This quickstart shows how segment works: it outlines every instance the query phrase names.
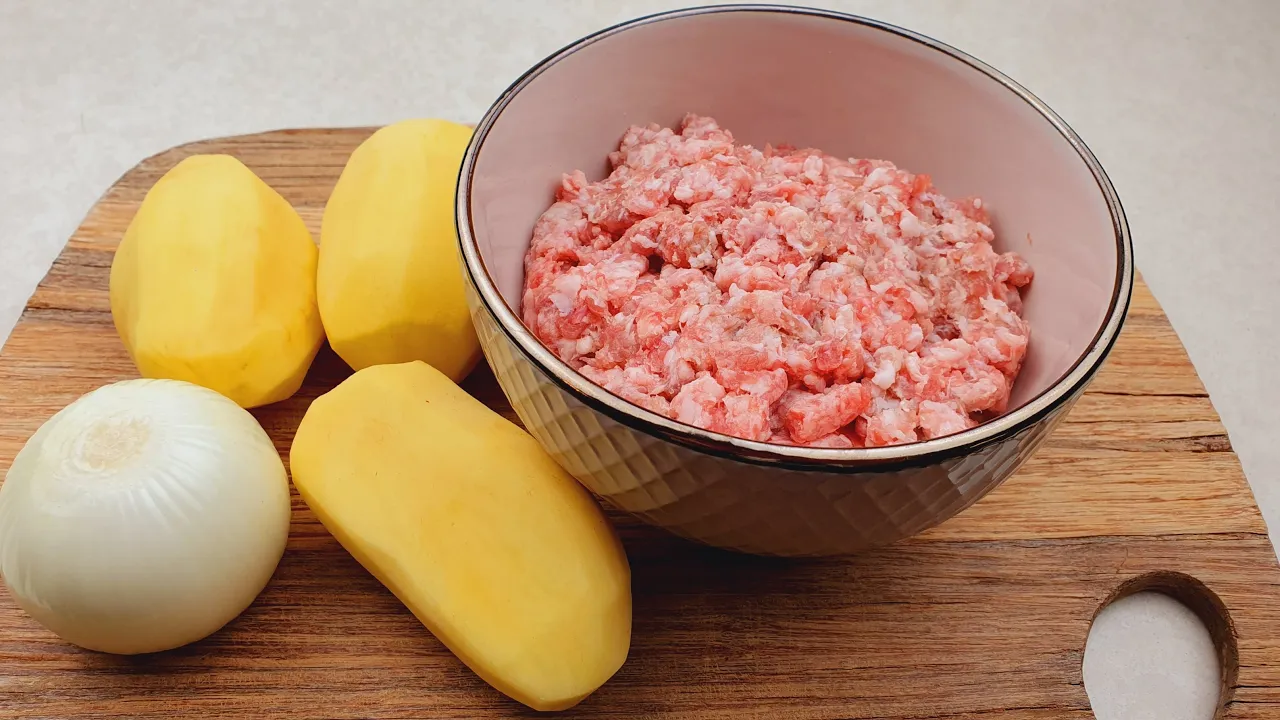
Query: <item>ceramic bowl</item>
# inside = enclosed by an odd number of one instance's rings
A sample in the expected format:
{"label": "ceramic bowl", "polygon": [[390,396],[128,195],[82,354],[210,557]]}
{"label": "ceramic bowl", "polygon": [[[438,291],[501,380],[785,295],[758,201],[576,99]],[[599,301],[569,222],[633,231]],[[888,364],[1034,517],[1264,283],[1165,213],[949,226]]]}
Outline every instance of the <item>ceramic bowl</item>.
{"label": "ceramic bowl", "polygon": [[[639,18],[581,39],[540,62],[505,91],[479,123],[462,166],[455,210],[472,314],[487,358],[505,394],[529,431],[569,472],[607,503],[686,538],[751,553],[796,556],[850,553],[910,537],[955,515],[1000,484],[1040,446],[1092,379],[1117,338],[1129,302],[1133,275],[1131,245],[1121,205],[1101,166],[1079,137],[1045,104],[995,69],[934,39],[868,19],[818,10],[752,5],[697,8]],[[625,402],[585,379],[543,346],[519,319],[524,260],[534,222],[549,205],[563,173],[582,168],[593,181],[607,174],[606,158],[628,126],[652,122],[675,127],[688,111],[713,116],[741,142],[816,147],[838,156],[884,158],[912,171],[928,173],[944,195],[982,197],[992,211],[997,250],[1021,252],[1037,272],[1023,299],[1032,341],[1006,413],[966,432],[909,445],[845,450],[792,447],[738,439],[683,424]]]}

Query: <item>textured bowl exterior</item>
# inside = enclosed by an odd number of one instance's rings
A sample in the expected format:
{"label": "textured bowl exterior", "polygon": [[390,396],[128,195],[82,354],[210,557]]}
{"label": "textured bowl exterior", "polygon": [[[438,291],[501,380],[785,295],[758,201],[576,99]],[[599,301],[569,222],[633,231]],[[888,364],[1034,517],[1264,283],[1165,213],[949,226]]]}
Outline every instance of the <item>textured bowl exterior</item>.
{"label": "textured bowl exterior", "polygon": [[[974,503],[1014,473],[1055,429],[1095,376],[1120,332],[1131,297],[1134,272],[1132,245],[1122,207],[1107,174],[1080,138],[1045,104],[994,68],[929,38],[871,20],[820,10],[751,4],[692,8],[633,20],[579,40],[540,62],[502,94],[478,124],[460,171],[455,211],[469,307],[485,356],[513,408],[530,433],[574,477],[610,505],[681,536],[717,547],[764,555],[811,556],[846,554],[896,542],[938,525]],[[1048,132],[1056,150],[1041,152],[1034,169],[1091,212],[1096,222],[1073,225],[1085,212],[1063,213],[1060,201],[1040,206],[1038,196],[1009,195],[1044,216],[1039,221],[1073,229],[1059,247],[1075,252],[1042,257],[1072,266],[1076,272],[1037,300],[1041,308],[1102,299],[1086,291],[1111,286],[1111,295],[1095,335],[1041,336],[1082,354],[1056,379],[1041,367],[1043,390],[994,418],[962,432],[903,445],[846,449],[797,447],[744,440],[690,426],[629,403],[585,379],[540,342],[520,319],[518,282],[529,231],[519,219],[545,201],[533,191],[544,179],[516,171],[582,165],[561,159],[593,151],[603,140],[564,135],[544,106],[563,107],[610,68],[647,55],[662,37],[702,53],[706,47],[688,33],[628,35],[643,26],[678,28],[688,20],[715,16],[718,26],[764,38],[771,28],[859,27],[858,35],[792,35],[793,44],[807,41],[902,46],[900,71],[912,78],[935,78],[936,98],[955,88],[993,87],[1017,96],[1016,105],[989,105],[978,92],[981,107],[1007,108],[974,132],[1008,131],[1024,149]],[[566,58],[615,42],[619,55],[601,55],[556,80],[551,70]],[[697,91],[696,84],[658,84],[636,96],[644,107],[675,97],[668,90]],[[966,68],[960,75],[927,73],[914,61],[922,52],[935,63]],[[1040,322],[1090,329],[1092,320],[1049,313]],[[516,119],[488,145],[490,134],[508,111]],[[1115,242],[1114,257],[1106,245],[1081,245],[1081,236]],[[1034,110],[1034,131],[1009,119],[1029,117]],[[735,95],[720,98],[727,108],[735,105]],[[600,116],[588,128],[605,127]],[[824,115],[804,122],[822,124]],[[717,52],[740,52],[726,45]]]}
{"label": "textured bowl exterior", "polygon": [[705,452],[638,431],[584,404],[550,378],[504,333],[468,278],[467,293],[471,314],[487,359],[503,391],[526,428],[567,471],[608,504],[683,537],[714,546],[761,555],[800,556],[840,555],[889,544],[926,530],[954,516],[1004,481],[1040,446],[1078,398],[1079,390],[1035,423],[1010,436],[964,454],[913,467],[851,472],[804,470],[761,464]]}

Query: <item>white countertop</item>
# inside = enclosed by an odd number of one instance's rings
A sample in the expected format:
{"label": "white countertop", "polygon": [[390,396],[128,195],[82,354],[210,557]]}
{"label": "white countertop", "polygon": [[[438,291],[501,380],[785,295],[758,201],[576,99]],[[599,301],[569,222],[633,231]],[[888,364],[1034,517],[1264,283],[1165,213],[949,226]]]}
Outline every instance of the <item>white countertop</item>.
{"label": "white countertop", "polygon": [[[619,20],[689,2],[416,2],[412,0],[361,3],[243,0],[216,3],[0,0],[0,340],[8,335],[28,296],[98,195],[140,159],[176,144],[203,138],[289,127],[375,125],[418,115],[475,121],[508,82],[555,48]],[[1280,354],[1280,316],[1274,309],[1280,250],[1271,221],[1280,200],[1280,92],[1280,4],[1269,0],[1191,1],[1137,0],[950,0],[885,1],[809,2],[874,17],[934,36],[982,58],[1027,86],[1071,123],[1104,163],[1127,209],[1141,271],[1171,319],[1212,396],[1275,537],[1280,525],[1280,412],[1280,380],[1265,368]],[[1208,720],[1216,698],[1216,670],[1207,635],[1186,609],[1164,598],[1137,596],[1103,614],[1089,643],[1085,676],[1097,714],[1102,719]]]}

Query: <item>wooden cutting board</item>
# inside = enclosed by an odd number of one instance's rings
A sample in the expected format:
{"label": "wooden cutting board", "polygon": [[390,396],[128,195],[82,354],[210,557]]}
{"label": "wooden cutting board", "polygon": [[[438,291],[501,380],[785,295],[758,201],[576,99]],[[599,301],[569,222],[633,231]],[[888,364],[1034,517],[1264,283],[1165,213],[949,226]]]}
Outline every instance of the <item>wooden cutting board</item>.
{"label": "wooden cutting board", "polygon": [[[1023,471],[965,513],[918,538],[850,559],[793,561],[747,557],[697,546],[618,517],[633,569],[635,619],[630,659],[613,680],[568,715],[621,718],[711,718],[1048,719],[1092,717],[1081,677],[1083,650],[1092,619],[1111,599],[1143,589],[1162,590],[1188,603],[1208,625],[1222,660],[1224,718],[1280,718],[1280,569],[1259,513],[1219,419],[1168,321],[1146,287],[1139,282],[1126,328],[1106,367],[1060,429]],[[508,717],[534,714],[490,689],[461,664],[327,534],[295,494],[292,539],[272,582],[250,609],[213,637],[177,651],[128,659],[86,652],[63,643],[28,618],[0,590],[0,717],[452,717]],[[122,177],[92,209],[35,293],[0,358],[0,473],[6,470],[25,439],[54,412],[92,388],[137,375],[111,325],[107,289],[113,250],[149,186],[180,159],[195,152],[235,154],[293,203],[317,237],[324,202],[350,152],[369,129],[286,131],[194,143],[148,159]],[[348,374],[344,365],[325,349],[297,397],[255,413],[286,455],[295,427],[309,402]],[[470,391],[512,416],[484,367],[466,382]]]}

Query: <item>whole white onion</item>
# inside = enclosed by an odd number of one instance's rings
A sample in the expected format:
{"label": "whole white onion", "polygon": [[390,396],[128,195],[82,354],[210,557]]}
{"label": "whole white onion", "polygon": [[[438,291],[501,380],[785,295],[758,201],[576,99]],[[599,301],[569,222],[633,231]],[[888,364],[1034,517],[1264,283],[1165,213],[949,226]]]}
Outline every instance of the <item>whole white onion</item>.
{"label": "whole white onion", "polygon": [[21,449],[0,488],[0,574],[23,610],[66,641],[89,649],[122,654],[153,652],[184,645],[209,635],[240,614],[266,585],[284,551],[291,519],[287,474],[272,442],[251,414],[217,393],[189,383],[170,380],[132,380],[105,386],[76,400],[45,423]]}

